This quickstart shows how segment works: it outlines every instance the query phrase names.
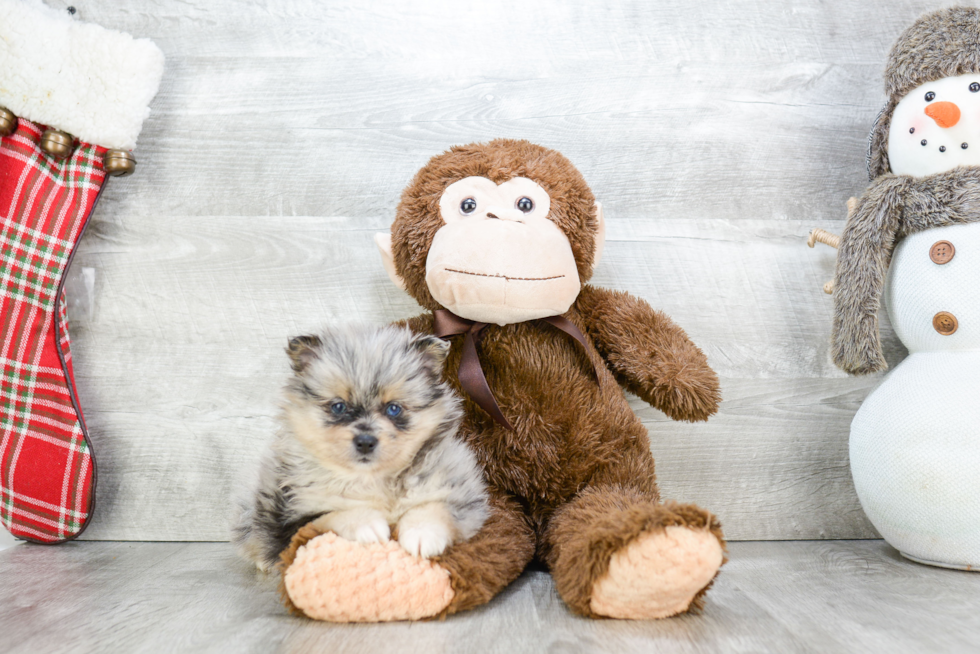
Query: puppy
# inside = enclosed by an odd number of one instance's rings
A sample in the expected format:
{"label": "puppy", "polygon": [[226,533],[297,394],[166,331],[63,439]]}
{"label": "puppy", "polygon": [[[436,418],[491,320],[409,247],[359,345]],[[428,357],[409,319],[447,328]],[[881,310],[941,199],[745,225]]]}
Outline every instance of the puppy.
{"label": "puppy", "polygon": [[472,451],[455,436],[462,414],[460,400],[440,377],[449,345],[436,337],[415,335],[405,328],[389,327],[377,328],[342,327],[291,339],[287,350],[294,374],[286,386],[281,428],[262,460],[254,489],[241,499],[233,537],[241,554],[265,571],[272,568],[298,528],[315,519],[317,526],[359,544],[389,541],[392,527],[397,526],[398,543],[409,553],[426,558],[440,555],[448,546],[476,535],[489,514],[488,498],[482,472]]}

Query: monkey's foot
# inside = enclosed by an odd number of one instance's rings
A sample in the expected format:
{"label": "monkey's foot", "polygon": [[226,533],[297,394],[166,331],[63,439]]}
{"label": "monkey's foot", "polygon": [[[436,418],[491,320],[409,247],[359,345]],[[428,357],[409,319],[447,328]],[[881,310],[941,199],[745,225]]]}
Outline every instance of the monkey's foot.
{"label": "monkey's foot", "polygon": [[592,589],[591,609],[594,613],[611,618],[638,619],[665,618],[686,611],[694,600],[711,582],[724,560],[722,546],[717,537],[707,529],[693,529],[681,526],[669,526],[665,529],[641,535],[611,557],[607,574],[596,581]]}
{"label": "monkey's foot", "polygon": [[394,541],[367,545],[350,542],[330,532],[320,534],[305,532],[309,526],[299,532],[291,548],[283,556],[282,592],[288,605],[310,618],[334,622],[375,622],[422,619],[436,615],[448,605],[454,596],[448,571],[426,559],[411,556]]}

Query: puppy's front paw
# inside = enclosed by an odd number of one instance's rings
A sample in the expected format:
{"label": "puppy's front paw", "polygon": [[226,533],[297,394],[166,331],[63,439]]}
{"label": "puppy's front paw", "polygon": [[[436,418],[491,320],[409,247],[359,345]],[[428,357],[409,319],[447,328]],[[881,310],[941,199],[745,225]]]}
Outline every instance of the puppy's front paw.
{"label": "puppy's front paw", "polygon": [[387,542],[390,538],[390,528],[383,514],[375,510],[363,509],[350,510],[331,512],[320,517],[312,524],[324,531],[332,531],[345,540],[366,544]]}
{"label": "puppy's front paw", "polygon": [[411,526],[399,532],[399,544],[410,554],[424,558],[430,558],[442,554],[452,541],[452,534],[446,525],[436,522]]}
{"label": "puppy's front paw", "polygon": [[353,538],[347,538],[363,544],[380,543],[387,542],[390,538],[390,528],[386,520],[382,517],[377,517],[357,527],[354,531]]}

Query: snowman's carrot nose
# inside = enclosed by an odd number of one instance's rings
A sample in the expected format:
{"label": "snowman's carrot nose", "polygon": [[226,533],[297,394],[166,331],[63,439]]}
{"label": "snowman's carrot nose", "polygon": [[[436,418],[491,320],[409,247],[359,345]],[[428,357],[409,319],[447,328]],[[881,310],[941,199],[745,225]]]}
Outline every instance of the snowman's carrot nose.
{"label": "snowman's carrot nose", "polygon": [[950,128],[957,124],[960,118],[961,114],[959,107],[954,103],[946,101],[942,101],[927,105],[924,112],[935,121],[941,128]]}

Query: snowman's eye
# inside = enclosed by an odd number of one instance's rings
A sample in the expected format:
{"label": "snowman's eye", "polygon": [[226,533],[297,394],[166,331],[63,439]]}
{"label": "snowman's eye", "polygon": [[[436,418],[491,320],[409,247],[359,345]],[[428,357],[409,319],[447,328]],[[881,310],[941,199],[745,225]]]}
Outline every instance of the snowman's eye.
{"label": "snowman's eye", "polygon": [[974,93],[980,92],[980,83],[976,82],[972,82],[969,87],[969,90]]}
{"label": "snowman's eye", "polygon": [[930,102],[935,99],[935,93],[933,92],[927,92],[925,96],[925,101]]}

